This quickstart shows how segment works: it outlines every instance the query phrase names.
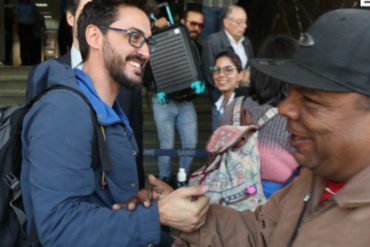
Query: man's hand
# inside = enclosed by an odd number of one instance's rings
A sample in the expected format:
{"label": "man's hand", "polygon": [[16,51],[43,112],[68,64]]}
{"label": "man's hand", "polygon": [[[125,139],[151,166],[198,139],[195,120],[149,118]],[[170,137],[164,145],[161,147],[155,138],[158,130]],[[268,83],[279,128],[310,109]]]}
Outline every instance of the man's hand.
{"label": "man's hand", "polygon": [[116,210],[121,208],[126,207],[130,210],[135,210],[136,208],[139,203],[143,205],[144,207],[149,208],[151,205],[151,201],[156,201],[165,197],[173,191],[173,188],[166,183],[152,175],[148,175],[148,181],[151,187],[149,188],[144,189],[140,190],[136,196],[130,199],[128,203],[126,204],[113,204],[112,209]]}
{"label": "man's hand", "polygon": [[170,24],[165,17],[162,17],[158,19],[154,22],[154,25],[155,27],[160,29],[170,26]]}
{"label": "man's hand", "polygon": [[160,220],[161,224],[169,226],[185,232],[189,232],[193,231],[197,229],[203,225],[206,219],[207,212],[209,208],[209,198],[203,195],[208,189],[208,187],[200,186],[195,186],[193,187],[186,187],[178,189],[174,191],[164,198],[159,200],[158,204]]}

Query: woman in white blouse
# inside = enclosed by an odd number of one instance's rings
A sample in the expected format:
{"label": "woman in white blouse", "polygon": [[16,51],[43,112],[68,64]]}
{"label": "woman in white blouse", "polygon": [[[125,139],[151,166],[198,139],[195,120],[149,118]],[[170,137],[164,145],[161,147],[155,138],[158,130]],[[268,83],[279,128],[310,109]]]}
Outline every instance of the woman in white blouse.
{"label": "woman in white blouse", "polygon": [[242,72],[242,68],[240,59],[232,50],[228,50],[220,53],[216,56],[214,65],[210,68],[213,74],[213,78],[215,85],[220,91],[222,95],[220,97],[215,103],[216,114],[212,114],[215,119],[211,122],[216,123],[212,126],[212,130],[215,130],[219,125],[219,121],[220,117],[229,104],[234,100],[235,94],[234,90],[238,87],[243,75]]}

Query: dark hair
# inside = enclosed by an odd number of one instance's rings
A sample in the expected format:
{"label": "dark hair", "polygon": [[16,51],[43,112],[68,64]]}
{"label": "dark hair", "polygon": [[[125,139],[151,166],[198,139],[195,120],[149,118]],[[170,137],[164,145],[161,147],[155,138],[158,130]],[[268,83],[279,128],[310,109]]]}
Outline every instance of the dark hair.
{"label": "dark hair", "polygon": [[[268,104],[276,106],[287,96],[287,84],[284,82],[266,75],[252,68],[251,73],[251,81],[249,91],[249,93],[252,99],[260,104]],[[291,37],[286,35],[269,36],[263,43],[257,55],[257,58],[275,58],[285,59],[292,58],[296,50],[297,46],[297,41]]]}
{"label": "dark hair", "polygon": [[67,11],[68,11],[74,16],[75,16],[76,12],[81,0],[68,0],[67,5]]}
{"label": "dark hair", "polygon": [[215,64],[218,59],[222,57],[226,57],[229,58],[236,68],[239,74],[242,70],[243,70],[240,58],[239,57],[234,51],[230,50],[224,50],[217,54],[215,58],[214,63]]}
{"label": "dark hair", "polygon": [[[116,20],[119,6],[136,7],[136,8],[143,9],[142,7],[145,6],[145,1],[135,0],[95,0],[87,3],[84,7],[78,20],[78,36],[79,46],[81,55],[84,62],[88,58],[89,50],[89,46],[87,42],[85,33],[87,26],[91,25],[100,26],[98,25],[108,26],[112,24]],[[105,34],[107,30],[101,30],[102,33]]]}
{"label": "dark hair", "polygon": [[190,12],[194,12],[200,14],[204,15],[203,14],[203,13],[200,6],[196,5],[189,5],[189,7],[182,13],[182,17],[185,21],[187,19],[189,11]]}

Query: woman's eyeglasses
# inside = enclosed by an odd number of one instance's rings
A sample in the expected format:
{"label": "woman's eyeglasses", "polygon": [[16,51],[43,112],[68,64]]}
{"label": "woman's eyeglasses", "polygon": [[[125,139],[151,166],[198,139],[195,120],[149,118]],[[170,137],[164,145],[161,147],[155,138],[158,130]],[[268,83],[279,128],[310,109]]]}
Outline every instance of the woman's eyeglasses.
{"label": "woman's eyeglasses", "polygon": [[223,68],[216,66],[211,66],[210,69],[214,75],[218,75],[222,72],[221,71],[226,75],[230,75],[238,68],[235,66],[228,65],[230,66],[221,67]]}
{"label": "woman's eyeglasses", "polygon": [[145,37],[143,33],[137,30],[133,30],[123,29],[105,26],[103,25],[99,25],[99,28],[102,29],[117,31],[123,33],[127,34],[129,39],[128,40],[131,45],[136,48],[141,48],[145,43],[149,46],[148,47],[151,54],[155,49],[156,43],[156,41],[150,37],[148,38]]}

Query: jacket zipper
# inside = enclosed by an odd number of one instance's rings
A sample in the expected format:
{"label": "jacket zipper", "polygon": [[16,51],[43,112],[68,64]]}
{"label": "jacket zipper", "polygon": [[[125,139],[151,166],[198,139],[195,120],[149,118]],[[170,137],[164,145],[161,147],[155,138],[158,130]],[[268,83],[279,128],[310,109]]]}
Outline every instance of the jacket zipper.
{"label": "jacket zipper", "polygon": [[303,199],[304,203],[303,208],[301,212],[297,223],[294,230],[293,234],[290,239],[288,243],[287,247],[291,247],[298,234],[298,232],[303,220],[303,217],[307,208],[308,203],[311,198],[311,194],[309,191],[304,197]]}

